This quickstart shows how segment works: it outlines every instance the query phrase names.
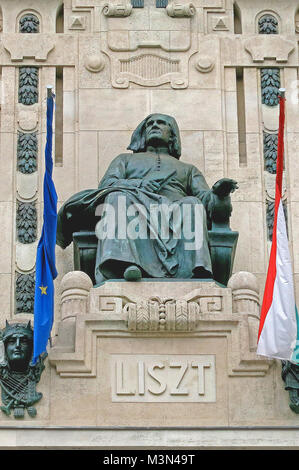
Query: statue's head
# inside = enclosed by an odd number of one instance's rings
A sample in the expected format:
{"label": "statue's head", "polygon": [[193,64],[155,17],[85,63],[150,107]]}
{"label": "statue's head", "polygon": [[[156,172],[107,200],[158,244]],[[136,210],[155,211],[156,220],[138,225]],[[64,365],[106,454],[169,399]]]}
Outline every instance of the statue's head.
{"label": "statue's head", "polygon": [[149,145],[154,146],[152,147],[158,146],[162,143],[165,143],[168,147],[169,154],[178,159],[180,158],[181,152],[181,145],[178,125],[173,117],[163,114],[156,113],[148,116],[141,122],[133,133],[128,149],[133,151],[135,153],[144,152]]}
{"label": "statue's head", "polygon": [[22,323],[18,323],[10,324],[6,320],[6,325],[2,333],[2,339],[4,344],[6,359],[9,365],[10,369],[16,371],[21,372],[25,372],[27,369],[30,361],[32,357],[33,347],[33,332],[30,321],[26,324]]}

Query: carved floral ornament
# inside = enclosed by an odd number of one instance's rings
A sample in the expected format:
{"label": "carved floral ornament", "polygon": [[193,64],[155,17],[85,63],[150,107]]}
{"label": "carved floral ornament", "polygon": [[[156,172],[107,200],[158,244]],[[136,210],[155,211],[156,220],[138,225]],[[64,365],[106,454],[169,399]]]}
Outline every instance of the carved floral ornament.
{"label": "carved floral ornament", "polygon": [[273,15],[269,13],[265,14],[264,14],[259,18],[258,23],[258,30],[259,34],[278,34],[278,22],[277,18]]}
{"label": "carved floral ornament", "polygon": [[40,31],[40,23],[39,19],[35,14],[31,13],[27,13],[23,15],[22,16],[19,21],[19,32],[22,33],[39,33]]}

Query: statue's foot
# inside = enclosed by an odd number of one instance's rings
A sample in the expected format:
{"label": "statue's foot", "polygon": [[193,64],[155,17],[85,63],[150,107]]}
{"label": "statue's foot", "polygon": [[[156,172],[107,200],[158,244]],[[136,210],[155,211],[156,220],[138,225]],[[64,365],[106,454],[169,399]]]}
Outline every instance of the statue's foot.
{"label": "statue's foot", "polygon": [[142,278],[142,274],[140,269],[136,266],[132,265],[134,266],[129,266],[124,272],[124,279],[128,281],[138,281]]}

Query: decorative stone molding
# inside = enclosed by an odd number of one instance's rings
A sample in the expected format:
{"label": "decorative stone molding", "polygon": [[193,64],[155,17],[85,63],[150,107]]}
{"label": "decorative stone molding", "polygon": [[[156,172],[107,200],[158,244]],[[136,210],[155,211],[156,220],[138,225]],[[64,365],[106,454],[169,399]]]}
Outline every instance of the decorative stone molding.
{"label": "decorative stone molding", "polygon": [[207,55],[200,55],[195,64],[195,69],[202,73],[207,73],[212,71],[215,65],[215,60],[210,57]]}
{"label": "decorative stone molding", "polygon": [[69,30],[85,30],[87,21],[86,16],[70,16],[69,19]]}
{"label": "decorative stone molding", "polygon": [[37,169],[37,159],[38,145],[37,134],[36,132],[32,133],[24,133],[18,132],[17,153],[17,168],[21,173],[28,174],[35,172]]}
{"label": "decorative stone molding", "polygon": [[168,0],[156,0],[156,8],[166,8],[168,4]]}
{"label": "decorative stone molding", "polygon": [[39,22],[39,18],[35,15],[31,13],[27,13],[20,18],[19,23],[19,32],[22,33],[39,33],[39,29],[40,25]]}
{"label": "decorative stone molding", "polygon": [[279,106],[278,104],[274,106],[270,106],[267,104],[262,104],[261,106],[262,118],[263,127],[263,131],[270,134],[276,133],[278,132],[279,124]]}
{"label": "decorative stone molding", "polygon": [[16,287],[15,291],[16,299],[16,313],[33,313],[34,309],[35,284],[35,283],[35,273],[22,274],[16,273]]}
{"label": "decorative stone molding", "polygon": [[200,311],[199,303],[194,302],[187,302],[186,300],[164,299],[157,297],[146,300],[142,300],[136,303],[129,303],[124,306],[124,311],[127,315],[128,321],[128,330],[133,331],[141,330],[158,331],[170,330],[179,331],[190,331],[194,330],[197,322]]}
{"label": "decorative stone molding", "polygon": [[[192,24],[194,11],[192,4],[185,4],[173,3],[167,7],[170,14],[176,16],[175,21],[161,10],[153,17],[153,21],[142,30],[130,28],[130,20],[124,18],[121,30],[117,26],[119,20],[112,16],[126,16],[132,10],[132,4],[127,8],[124,2],[121,8],[116,4],[106,3],[103,10],[103,21],[106,30],[101,32],[101,51],[110,59],[112,86],[116,88],[128,88],[131,82],[143,86],[157,86],[169,83],[172,88],[177,89],[186,88],[188,84],[189,72],[189,59],[198,50],[197,43],[197,35],[193,33]],[[162,29],[159,25],[161,20],[158,14],[164,15],[163,20],[165,25]]]}
{"label": "decorative stone molding", "polygon": [[280,70],[277,68],[262,68],[261,71],[261,85],[262,99],[262,103],[268,106],[274,106],[278,105],[279,101],[279,96],[278,98],[279,93],[280,83]]}
{"label": "decorative stone molding", "polygon": [[30,105],[34,104],[38,102],[38,68],[34,67],[21,67],[19,70],[19,103],[26,105]]}
{"label": "decorative stone molding", "polygon": [[108,2],[104,4],[103,9],[103,14],[108,17],[125,17],[130,16],[132,12],[132,8],[133,8],[131,3],[127,2],[118,1],[117,3]]}
{"label": "decorative stone molding", "polygon": [[[266,171],[264,173],[265,188],[267,199],[272,200],[274,201],[275,197],[276,181],[276,173],[270,173]],[[286,199],[286,177],[285,172],[283,172],[282,189],[282,199]]]}
{"label": "decorative stone molding", "polygon": [[276,173],[277,147],[278,141],[278,135],[277,133],[273,133],[271,134],[264,131],[263,135],[264,151],[264,156],[265,168],[269,173],[274,174]]}
{"label": "decorative stone molding", "polygon": [[17,213],[16,217],[17,233],[18,240],[22,243],[26,243],[25,244],[34,242],[36,240],[37,232],[37,214],[35,202],[17,202]]}
{"label": "decorative stone molding", "polygon": [[251,273],[242,271],[234,274],[230,279],[228,285],[232,289],[233,303],[233,312],[240,314],[245,313],[247,316],[249,339],[249,351],[256,351],[259,326],[259,320],[260,316],[259,312],[260,308],[259,289],[258,279]]}
{"label": "decorative stone molding", "polygon": [[191,17],[195,15],[196,10],[193,4],[191,3],[186,3],[184,4],[171,2],[167,5],[166,10],[168,16],[176,18],[187,17]]}
{"label": "decorative stone molding", "polygon": [[279,63],[283,63],[287,62],[290,54],[295,49],[295,45],[292,41],[284,39],[280,36],[265,35],[261,36],[257,36],[247,40],[244,43],[245,50],[250,53],[253,61],[258,63],[263,62],[267,59],[275,59]]}
{"label": "decorative stone molding", "polygon": [[38,189],[38,174],[37,172],[29,173],[25,173],[18,171],[17,170],[16,180],[16,184],[17,194],[19,198],[19,199],[27,201],[28,200],[32,200],[36,194]]}
{"label": "decorative stone molding", "polygon": [[63,348],[73,352],[74,346],[76,330],[76,316],[79,314],[87,314],[87,304],[89,292],[92,287],[92,282],[88,276],[88,275],[80,271],[74,271],[66,274],[63,278],[60,285],[61,299],[60,310],[61,318],[61,322],[59,325],[59,336],[61,344],[63,344]]}
{"label": "decorative stone molding", "polygon": [[20,129],[27,132],[33,131],[37,127],[38,121],[38,110],[37,105],[32,105],[29,110],[27,106],[26,107],[20,104],[19,103],[18,115],[17,119]]}
{"label": "decorative stone molding", "polygon": [[171,73],[179,73],[179,60],[173,60],[153,54],[141,54],[141,55],[132,57],[128,59],[120,59],[120,69],[121,73],[129,74],[133,76],[137,76],[139,75],[141,79],[148,80],[152,80],[159,79],[163,75]]}
{"label": "decorative stone molding", "polygon": [[61,282],[60,288],[61,296],[61,320],[63,321],[71,316],[73,317],[77,314],[87,313],[87,303],[89,292],[93,285],[88,275],[83,272],[79,271],[73,271],[66,274],[63,278]]}
{"label": "decorative stone molding", "polygon": [[221,17],[219,18],[214,18],[213,32],[214,31],[229,31],[229,28],[226,23],[227,23],[227,17]]}
{"label": "decorative stone molding", "polygon": [[16,245],[16,265],[17,269],[23,272],[28,272],[33,270],[35,266],[36,256],[37,245],[38,241],[29,244],[25,244],[17,242]]}
{"label": "decorative stone molding", "polygon": [[105,67],[105,62],[100,54],[92,54],[88,56],[87,56],[85,60],[85,66],[87,70],[94,73],[98,73],[102,71]]}
{"label": "decorative stone molding", "polygon": [[[256,356],[254,346],[254,333],[258,316],[258,295],[251,275],[235,277],[232,281],[235,308],[233,308],[232,288],[220,288],[213,282],[188,281],[182,282],[163,282],[156,280],[149,282],[140,282],[136,291],[136,284],[123,281],[108,282],[99,287],[88,289],[92,282],[82,273],[77,272],[68,274],[62,279],[61,304],[62,321],[59,323],[56,343],[49,353],[49,359],[61,377],[93,377],[97,375],[97,338],[118,338],[118,341],[130,342],[138,338],[164,338],[165,342],[183,338],[226,338],[228,347],[227,366],[228,376],[264,376],[271,364],[267,359]],[[155,291],[161,294],[153,297]],[[67,325],[66,320],[73,323]]]}
{"label": "decorative stone molding", "polygon": [[262,16],[261,16],[258,21],[258,30],[259,34],[278,34],[278,22],[276,18],[272,15],[270,14],[266,14]]}
{"label": "decorative stone molding", "polygon": [[131,0],[132,7],[135,8],[144,8],[144,0]]}
{"label": "decorative stone molding", "polygon": [[26,34],[22,35],[21,41],[16,41],[16,35],[7,33],[3,35],[2,42],[4,47],[9,53],[11,57],[11,62],[22,62],[26,58],[34,59],[37,62],[44,62],[47,60],[49,53],[53,50],[55,46],[55,42],[52,35],[43,34],[39,33],[33,34]]}
{"label": "decorative stone molding", "polygon": [[257,278],[251,273],[243,271],[233,274],[228,283],[228,287],[232,288],[233,302],[233,312],[236,313],[249,312],[259,318],[259,286]]}

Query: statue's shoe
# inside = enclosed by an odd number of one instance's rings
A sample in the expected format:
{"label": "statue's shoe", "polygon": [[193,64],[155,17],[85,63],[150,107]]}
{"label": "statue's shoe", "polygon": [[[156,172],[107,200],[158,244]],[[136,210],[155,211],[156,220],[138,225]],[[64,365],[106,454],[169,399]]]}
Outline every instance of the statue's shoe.
{"label": "statue's shoe", "polygon": [[128,281],[138,281],[142,278],[142,274],[140,269],[136,266],[129,266],[124,272],[124,279],[126,279]]}

